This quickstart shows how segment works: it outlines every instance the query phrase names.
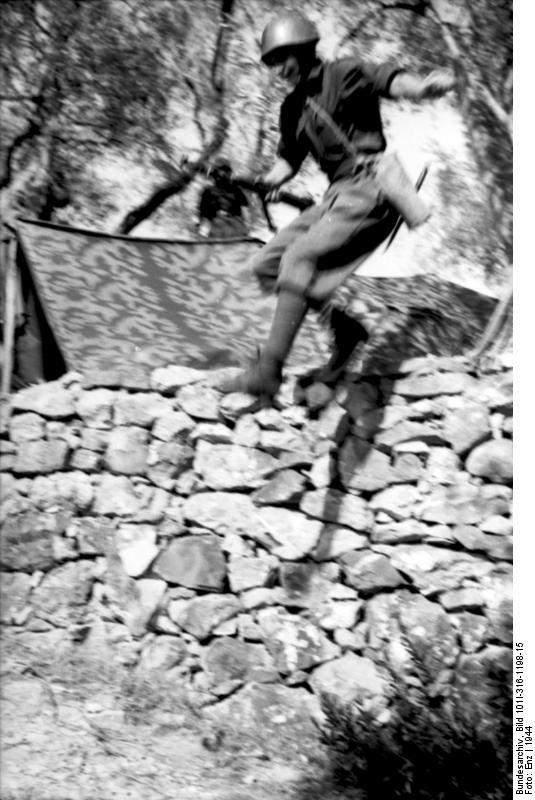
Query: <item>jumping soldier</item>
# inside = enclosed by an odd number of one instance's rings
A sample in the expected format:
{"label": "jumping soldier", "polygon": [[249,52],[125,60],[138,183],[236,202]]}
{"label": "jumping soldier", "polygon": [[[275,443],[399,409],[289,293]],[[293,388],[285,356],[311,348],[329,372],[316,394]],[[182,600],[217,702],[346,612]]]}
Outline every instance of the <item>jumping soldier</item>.
{"label": "jumping soldier", "polygon": [[[279,188],[295,176],[308,153],[313,157],[331,182],[321,202],[307,209],[264,246],[254,261],[253,270],[264,290],[277,292],[277,303],[268,338],[255,363],[219,388],[224,392],[242,391],[272,400],[282,382],[282,368],[308,309],[325,310],[335,289],[391,232],[400,212],[412,227],[427,219],[428,213],[396,159],[385,155],[386,142],[382,126],[379,101],[381,97],[417,100],[440,97],[453,88],[456,80],[447,71],[435,71],[422,78],[388,62],[374,67],[354,57],[325,62],[315,54],[319,35],[315,24],[299,13],[275,16],[267,25],[261,38],[261,60],[291,88],[280,109],[280,137],[276,160],[262,182],[270,188],[269,200],[276,201]],[[362,324],[334,308],[329,319],[334,344],[330,360],[316,378],[327,383],[337,381],[357,344],[368,337]]]}

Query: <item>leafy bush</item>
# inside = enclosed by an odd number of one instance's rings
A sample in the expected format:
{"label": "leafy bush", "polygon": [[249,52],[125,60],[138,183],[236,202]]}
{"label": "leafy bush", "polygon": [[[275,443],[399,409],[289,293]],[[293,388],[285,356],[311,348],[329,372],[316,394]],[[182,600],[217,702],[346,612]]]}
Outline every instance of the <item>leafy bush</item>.
{"label": "leafy bush", "polygon": [[[323,742],[329,752],[334,781],[339,785],[360,789],[364,798],[388,800],[497,800],[511,796],[512,789],[510,755],[512,748],[510,692],[506,683],[494,681],[497,676],[489,675],[489,679],[499,688],[498,694],[489,702],[484,717],[459,697],[450,685],[443,694],[433,695],[431,684],[418,681],[419,689],[412,683],[402,681],[395,689],[388,722],[381,722],[376,715],[357,704],[344,704],[332,695],[324,694],[321,699],[326,721],[322,731]],[[492,734],[488,732],[490,722]]]}

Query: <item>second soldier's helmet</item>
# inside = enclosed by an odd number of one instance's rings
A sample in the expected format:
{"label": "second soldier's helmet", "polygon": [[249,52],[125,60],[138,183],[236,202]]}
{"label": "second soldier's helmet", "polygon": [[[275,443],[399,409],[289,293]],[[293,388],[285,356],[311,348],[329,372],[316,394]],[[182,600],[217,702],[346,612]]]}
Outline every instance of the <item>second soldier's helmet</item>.
{"label": "second soldier's helmet", "polygon": [[285,48],[317,43],[319,39],[319,34],[315,25],[306,17],[298,13],[288,13],[276,17],[270,21],[263,31],[261,42],[261,57],[265,64],[271,63],[276,51]]}
{"label": "second soldier's helmet", "polygon": [[232,169],[231,165],[227,160],[222,158],[218,158],[213,164],[209,170],[208,174],[214,177],[220,178],[221,177],[229,177],[232,173]]}

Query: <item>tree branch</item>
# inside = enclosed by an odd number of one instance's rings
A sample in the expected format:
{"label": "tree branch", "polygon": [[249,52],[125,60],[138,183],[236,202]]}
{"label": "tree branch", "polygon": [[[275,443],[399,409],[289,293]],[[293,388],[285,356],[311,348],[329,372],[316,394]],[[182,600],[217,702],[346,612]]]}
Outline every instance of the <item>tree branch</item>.
{"label": "tree branch", "polygon": [[14,139],[7,151],[5,162],[5,167],[4,174],[0,179],[0,189],[4,188],[10,184],[12,179],[12,164],[14,156],[17,150],[23,143],[32,139],[41,133],[42,125],[33,118],[28,121],[26,129],[17,136]]}
{"label": "tree branch", "polygon": [[117,233],[128,234],[138,225],[153,214],[161,204],[172,196],[181,192],[191,183],[195,176],[204,170],[206,163],[220,148],[225,138],[228,127],[228,122],[223,116],[219,121],[211,141],[204,149],[197,161],[184,163],[176,178],[164,184],[156,189],[147,200],[127,214],[118,227]]}
{"label": "tree branch", "polygon": [[474,95],[481,94],[484,102],[495,118],[507,132],[512,143],[512,121],[510,116],[496,99],[486,84],[477,85],[465,65],[461,48],[458,44],[447,21],[441,16],[439,3],[435,0],[417,0],[413,3],[401,1],[390,3],[380,2],[383,9],[388,10],[396,9],[409,10],[424,17],[429,10],[440,28],[441,34],[451,57],[462,75],[466,85]]}
{"label": "tree branch", "polygon": [[229,39],[229,35],[231,28],[231,18],[234,0],[221,0],[221,17],[211,69],[211,80],[214,90],[219,94],[223,92],[224,88],[224,77],[222,73],[226,61]]}
{"label": "tree branch", "polygon": [[194,102],[194,112],[193,116],[194,122],[198,129],[200,134],[201,141],[204,145],[206,141],[206,131],[200,117],[200,113],[202,109],[202,103],[194,81],[190,78],[186,76],[185,83],[193,94]]}
{"label": "tree branch", "polygon": [[426,0],[427,4],[440,28],[442,36],[452,58],[462,73],[467,86],[474,95],[480,92],[485,103],[496,119],[507,132],[512,143],[513,132],[512,123],[510,116],[506,111],[498,102],[486,85],[477,86],[469,71],[465,66],[461,49],[451,31],[451,28],[441,15],[439,6],[436,0]]}

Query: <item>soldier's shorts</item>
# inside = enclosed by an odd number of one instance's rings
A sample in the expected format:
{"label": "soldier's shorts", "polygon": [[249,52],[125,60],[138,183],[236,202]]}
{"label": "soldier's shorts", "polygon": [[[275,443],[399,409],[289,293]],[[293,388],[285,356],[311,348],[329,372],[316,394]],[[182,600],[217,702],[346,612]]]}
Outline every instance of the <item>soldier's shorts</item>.
{"label": "soldier's shorts", "polygon": [[385,199],[372,175],[366,173],[362,176],[343,178],[331,184],[320,203],[308,208],[264,246],[253,261],[253,270],[264,290],[273,291],[286,288],[304,295],[319,306],[328,298],[342,281],[365,261],[382,241],[386,239],[394,227],[398,214]]}

